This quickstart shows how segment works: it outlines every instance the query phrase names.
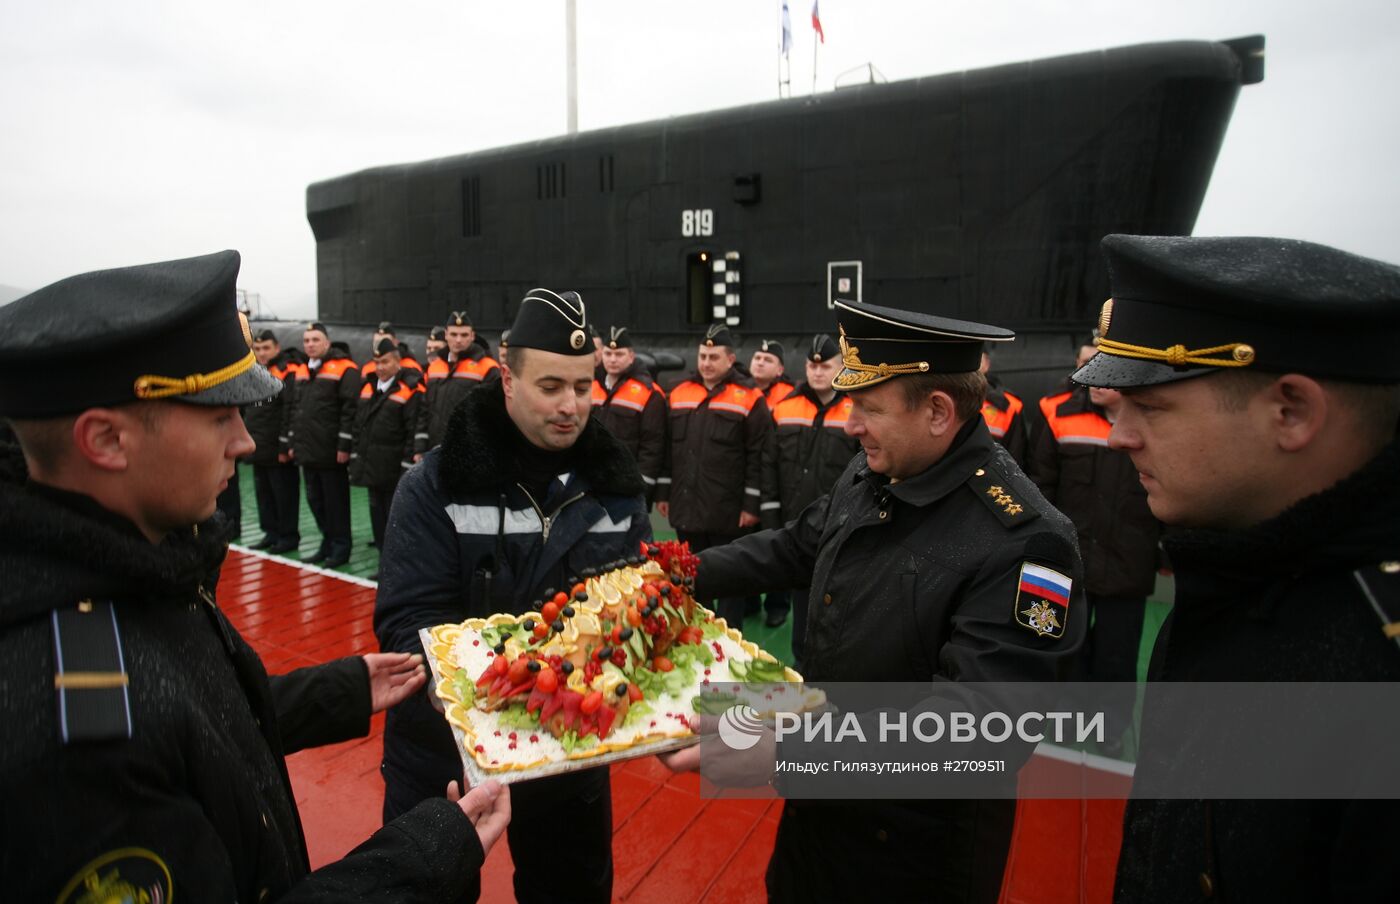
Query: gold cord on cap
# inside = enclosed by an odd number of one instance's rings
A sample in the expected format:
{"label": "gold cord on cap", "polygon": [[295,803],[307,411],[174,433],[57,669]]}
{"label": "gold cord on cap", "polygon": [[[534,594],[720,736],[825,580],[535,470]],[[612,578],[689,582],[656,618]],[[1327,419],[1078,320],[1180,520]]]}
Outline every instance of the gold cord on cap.
{"label": "gold cord on cap", "polygon": [[228,366],[206,374],[198,373],[182,377],[169,377],[157,375],[143,375],[134,380],[134,393],[138,399],[150,400],[198,393],[231,380],[251,368],[256,360],[253,352],[249,351],[244,358]]}
{"label": "gold cord on cap", "polygon": [[839,344],[845,369],[854,373],[838,375],[835,382],[844,388],[849,388],[884,380],[894,376],[927,372],[931,366],[925,361],[894,365],[888,364],[866,364],[859,359],[859,347],[849,344],[842,326],[840,330]]}
{"label": "gold cord on cap", "polygon": [[[1130,344],[1101,337],[1094,342],[1099,350],[1114,356],[1158,361],[1174,366],[1191,365],[1221,367],[1241,367],[1251,365],[1255,359],[1255,349],[1246,343],[1231,343],[1203,349],[1188,349],[1181,343],[1162,349]],[[1209,357],[1223,352],[1230,353],[1230,358]]]}

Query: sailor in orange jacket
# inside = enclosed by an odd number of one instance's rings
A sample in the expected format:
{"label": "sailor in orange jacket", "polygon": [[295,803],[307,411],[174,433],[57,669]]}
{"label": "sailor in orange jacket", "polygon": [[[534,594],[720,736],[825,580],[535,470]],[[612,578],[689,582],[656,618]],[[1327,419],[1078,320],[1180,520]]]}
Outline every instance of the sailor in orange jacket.
{"label": "sailor in orange jacket", "polygon": [[637,463],[647,488],[647,498],[654,497],[658,479],[664,469],[666,449],[667,409],[665,393],[638,363],[628,327],[611,326],[601,354],[604,376],[592,383],[593,415],[629,450]]}
{"label": "sailor in orange jacket", "polygon": [[989,352],[984,349],[981,359],[980,371],[987,380],[988,389],[981,411],[990,433],[1005,448],[1011,453],[1014,460],[1024,468],[1026,463],[1028,435],[1023,416],[1024,405],[1021,399],[1002,386],[997,378],[989,373],[991,360]]}
{"label": "sailor in orange jacket", "polygon": [[[844,431],[853,405],[849,394],[837,394],[831,382],[843,366],[838,345],[829,334],[820,334],[813,339],[805,365],[807,379],[773,408],[775,429],[765,449],[762,518],[764,527],[777,528],[798,517],[807,506],[828,493],[860,447],[859,440]],[[793,619],[792,647],[796,669],[804,653],[808,592],[806,586],[790,591]],[[777,594],[767,594],[769,602]]]}
{"label": "sailor in orange jacket", "polygon": [[415,460],[442,442],[451,413],[467,394],[486,380],[498,378],[500,367],[483,346],[476,343],[476,335],[471,320],[465,311],[454,311],[449,318],[445,331],[446,350],[430,362],[426,372],[427,402],[421,406],[415,440]]}
{"label": "sailor in orange jacket", "polygon": [[[710,326],[697,352],[697,372],[673,389],[670,396],[670,435],[667,473],[657,481],[657,509],[695,551],[729,543],[759,524],[763,448],[773,424],[763,393],[736,368],[732,334],[722,323]],[[735,626],[743,623],[744,597],[718,599],[715,611]]]}
{"label": "sailor in orange jacket", "polygon": [[784,346],[777,340],[764,339],[753,353],[749,365],[750,373],[756,386],[764,392],[770,412],[794,390],[794,384],[785,378]]}
{"label": "sailor in orange jacket", "polygon": [[377,382],[377,350],[385,338],[392,340],[398,348],[401,368],[418,373],[418,384],[423,385],[423,367],[412,354],[406,343],[400,342],[393,324],[388,321],[381,321],[371,339],[371,355],[361,369],[361,383]]}

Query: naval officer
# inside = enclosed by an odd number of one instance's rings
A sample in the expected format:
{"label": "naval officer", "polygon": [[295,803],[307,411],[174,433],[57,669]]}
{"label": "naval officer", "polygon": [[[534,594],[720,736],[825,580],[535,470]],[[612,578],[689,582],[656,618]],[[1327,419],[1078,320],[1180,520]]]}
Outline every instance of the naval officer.
{"label": "naval officer", "polygon": [[402,654],[371,654],[272,676],[216,605],[214,583],[228,547],[214,500],[238,458],[254,448],[237,408],[275,397],[282,385],[255,361],[248,324],[235,307],[236,251],[92,273],[67,278],[0,309],[0,415],[11,419],[21,447],[0,447],[0,677],[7,729],[0,736],[0,860],[9,899],[24,901],[433,901],[474,888],[478,868],[509,818],[508,795],[480,788],[455,803],[440,796],[425,802],[339,860],[312,872],[284,754],[367,734],[371,717],[424,685],[422,662]]}
{"label": "naval officer", "polygon": [[[829,493],[808,506],[782,529],[765,531],[702,552],[695,593],[706,597],[811,583],[803,677],[814,682],[1045,682],[1063,679],[1084,637],[1079,557],[1072,523],[1051,506],[987,429],[980,412],[987,384],[978,370],[983,342],[1014,339],[1005,329],[866,304],[837,301],[842,368],[832,385],[852,400],[845,430],[862,445]],[[766,879],[770,901],[864,900],[873,888],[892,900],[995,902],[998,896],[1011,836],[1015,800],[817,801],[787,800]],[[699,747],[666,758],[673,768],[698,768]],[[1054,583],[1056,593],[1034,591],[1027,574]]]}

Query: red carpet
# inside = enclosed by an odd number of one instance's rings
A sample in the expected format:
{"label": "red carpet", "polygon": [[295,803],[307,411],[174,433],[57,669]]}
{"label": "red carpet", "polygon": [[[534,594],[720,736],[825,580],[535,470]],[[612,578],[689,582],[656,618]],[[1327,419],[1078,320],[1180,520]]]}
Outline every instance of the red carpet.
{"label": "red carpet", "polygon": [[[702,800],[696,775],[673,776],[654,759],[647,758],[612,767],[614,815],[615,901],[673,904],[765,901],[763,877],[782,807],[778,800]],[[263,658],[269,672],[281,672],[338,657],[376,651],[372,625],[374,588],[362,581],[232,549],[221,576],[218,599],[223,610]],[[1003,896],[1007,904],[1076,904],[1109,901],[1121,830],[1122,800],[1022,801]],[[340,857],[379,827],[383,788],[378,772],[383,717],[375,717],[368,738],[294,754],[288,762],[314,867]],[[512,902],[510,851],[503,842],[492,851],[482,872],[483,902]],[[1036,768],[1073,768],[1049,762]]]}

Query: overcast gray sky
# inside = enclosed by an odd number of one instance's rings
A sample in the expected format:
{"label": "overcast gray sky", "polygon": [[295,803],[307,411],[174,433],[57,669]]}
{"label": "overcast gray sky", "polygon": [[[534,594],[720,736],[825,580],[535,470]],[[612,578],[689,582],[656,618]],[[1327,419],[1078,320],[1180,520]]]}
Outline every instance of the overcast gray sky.
{"label": "overcast gray sky", "polygon": [[[315,306],[314,242],[304,216],[304,190],[310,182],[372,166],[427,159],[555,135],[565,126],[564,0],[357,2],[353,0],[210,2],[0,0],[0,284],[32,289],[75,272],[237,248],[245,259],[239,283],[281,316],[307,316]],[[1400,4],[1378,0],[1141,0],[1135,3],[1100,0],[820,0],[827,41],[819,51],[818,91],[830,91],[835,74],[869,61],[892,80],[1141,42],[1267,35],[1266,79],[1243,90],[1198,223],[1197,234],[1278,234],[1320,241],[1384,259],[1400,260],[1400,180],[1392,169],[1400,141]],[[778,0],[578,0],[580,126],[583,130],[771,99],[776,96]],[[794,93],[811,91],[813,37],[808,0],[791,0]]]}

